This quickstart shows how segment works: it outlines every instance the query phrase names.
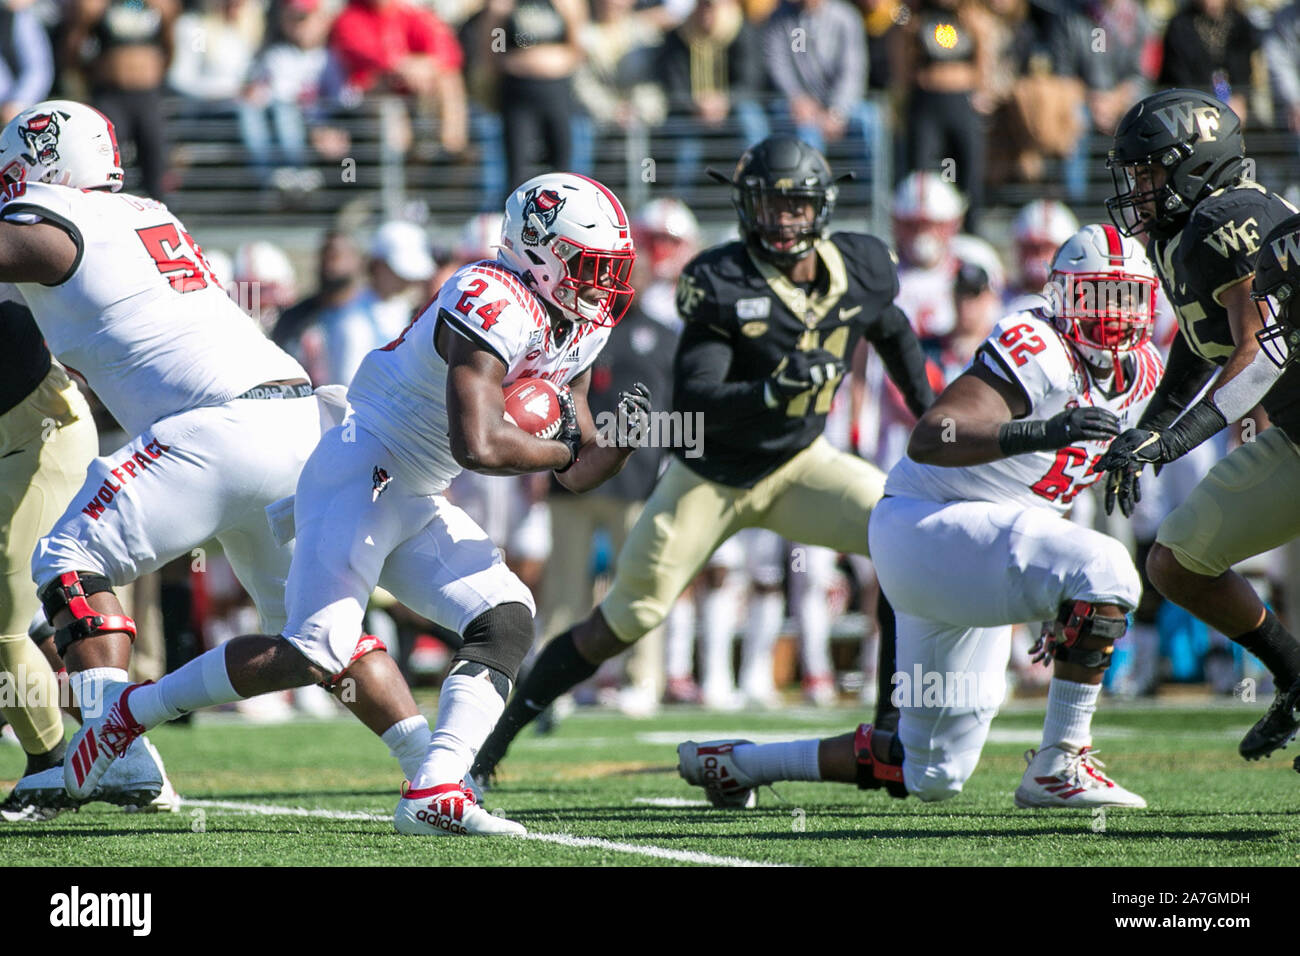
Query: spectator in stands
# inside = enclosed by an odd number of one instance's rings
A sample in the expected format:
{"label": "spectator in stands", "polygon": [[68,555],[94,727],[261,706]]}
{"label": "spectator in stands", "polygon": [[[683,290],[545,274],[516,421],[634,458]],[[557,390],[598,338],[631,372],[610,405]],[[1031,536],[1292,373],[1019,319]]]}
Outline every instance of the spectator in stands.
{"label": "spectator in stands", "polygon": [[198,10],[181,14],[175,26],[175,53],[168,75],[169,85],[186,100],[186,108],[197,113],[233,112],[248,75],[254,52],[260,47],[265,29],[264,15],[260,6],[250,0],[204,0]]}
{"label": "spectator in stands", "polygon": [[867,86],[870,91],[891,91],[891,79],[897,71],[900,24],[908,17],[903,0],[856,0],[856,6],[860,10],[866,35],[868,70]]}
{"label": "spectator in stands", "polygon": [[701,137],[721,127],[732,117],[739,123],[746,146],[767,137],[769,124],[756,98],[763,81],[762,52],[757,31],[746,22],[737,0],[700,0],[687,20],[668,34],[658,52],[654,74],[663,85],[668,101],[668,116],[682,124],[681,134],[676,137],[674,187],[679,193],[697,184],[700,172]]}
{"label": "spectator in stands", "polygon": [[1066,195],[1072,201],[1085,200],[1088,173],[1094,149],[1108,143],[1119,121],[1130,106],[1146,94],[1149,84],[1151,51],[1156,41],[1146,12],[1137,0],[1096,0],[1058,13],[1051,36],[1052,62],[1058,75],[1079,77],[1085,85],[1085,132],[1064,168]]}
{"label": "spectator in stands", "polygon": [[[488,0],[477,31],[481,62],[490,65],[500,119],[506,163],[504,193],[545,168],[590,171],[590,138],[582,119],[575,116],[573,78],[583,56],[579,37],[587,21],[587,4],[581,0]],[[495,206],[505,199],[504,195],[496,197]],[[575,144],[575,134],[585,140]]]}
{"label": "spectator in stands", "polygon": [[412,223],[391,220],[382,225],[373,236],[369,252],[368,285],[343,303],[322,310],[318,319],[325,341],[326,383],[348,385],[367,352],[395,340],[407,326],[436,267],[424,230]]}
{"label": "spectator in stands", "polygon": [[598,126],[626,129],[636,126],[652,126],[661,123],[667,111],[663,90],[653,75],[653,57],[662,37],[655,18],[646,11],[634,11],[635,0],[594,0],[593,19],[579,33],[586,59],[574,77],[574,90],[581,104]]}
{"label": "spectator in stands", "polygon": [[950,0],[924,0],[906,25],[901,62],[901,80],[910,90],[907,118],[910,170],[941,171],[950,182],[954,173],[959,187],[967,196],[966,228],[973,231],[982,208],[985,167],[986,118],[995,105],[991,90],[995,52],[988,13],[976,4]]}
{"label": "spectator in stands", "polygon": [[1260,44],[1254,27],[1238,8],[1235,0],[1191,0],[1170,20],[1165,30],[1160,84],[1203,90],[1226,102],[1245,124],[1248,92],[1251,84],[1251,60]]}
{"label": "spectator in stands", "polygon": [[92,103],[113,122],[120,147],[134,146],[142,182],[131,190],[163,199],[167,166],[166,115],[162,101],[162,88],[173,53],[173,27],[179,6],[176,0],[72,0],[62,56],[66,70],[87,71]]}
{"label": "spectator in stands", "polygon": [[319,170],[307,169],[308,118],[312,127],[311,143],[331,159],[337,159],[347,150],[348,138],[345,131],[325,126],[329,97],[338,94],[341,77],[325,45],[330,26],[330,15],[318,0],[287,0],[279,7],[278,37],[257,56],[240,101],[240,131],[254,168],[279,189],[312,190],[324,184]]}
{"label": "spectator in stands", "polygon": [[294,304],[282,313],[270,334],[273,341],[288,351],[303,364],[315,385],[327,384],[330,379],[322,333],[320,327],[323,317],[335,315],[360,295],[363,287],[363,257],[349,233],[341,230],[330,230],[325,233],[318,253],[316,290],[308,297]]}
{"label": "spectator in stands", "polygon": [[1263,46],[1275,99],[1275,108],[1278,113],[1278,124],[1296,134],[1298,147],[1300,147],[1300,0],[1295,1],[1277,12],[1272,28],[1264,39]]}
{"label": "spectator in stands", "polygon": [[6,0],[0,6],[0,124],[6,124],[26,108],[46,98],[53,84],[54,74],[53,55],[48,35],[37,17],[28,9],[29,0]]}
{"label": "spectator in stands", "polygon": [[[436,107],[439,119],[440,143],[445,152],[459,156],[467,145],[467,106],[462,74],[463,54],[454,33],[432,11],[404,0],[349,0],[334,25],[329,44],[341,63],[347,85],[364,94],[387,92],[413,96]],[[409,143],[409,127],[388,132],[402,152]]]}
{"label": "spectator in stands", "polygon": [[785,0],[763,28],[764,59],[771,80],[781,98],[780,107],[786,121],[793,124],[797,136],[825,152],[825,143],[842,139],[851,126],[863,140],[863,155],[868,159],[879,119],[874,105],[865,101],[867,67],[864,29],[858,11],[843,0]]}

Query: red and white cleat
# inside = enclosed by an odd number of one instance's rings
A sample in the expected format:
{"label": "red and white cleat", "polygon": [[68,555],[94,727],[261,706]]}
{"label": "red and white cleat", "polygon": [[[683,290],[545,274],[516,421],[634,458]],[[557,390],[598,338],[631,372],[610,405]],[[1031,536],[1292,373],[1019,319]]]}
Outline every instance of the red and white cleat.
{"label": "red and white cleat", "polygon": [[63,769],[66,792],[74,799],[84,801],[90,799],[97,786],[117,758],[124,756],[132,743],[147,730],[132,717],[127,700],[134,689],[143,684],[131,684],[124,686],[116,700],[110,706],[106,698],[101,716],[88,719],[74,736],[69,744]]}
{"label": "red and white cleat", "polygon": [[704,788],[712,805],[719,808],[753,808],[757,802],[756,788],[760,785],[738,767],[732,753],[735,746],[751,743],[746,740],[722,740],[703,743],[688,741],[680,744],[677,749],[679,760],[678,773],[687,783]]}
{"label": "red and white cleat", "polygon": [[451,835],[518,836],[525,835],[527,831],[521,824],[491,814],[478,805],[472,790],[463,781],[453,784],[444,784],[418,790],[406,789],[394,813],[394,826],[398,832],[407,835]]}
{"label": "red and white cleat", "polygon": [[1148,805],[1143,798],[1119,785],[1101,772],[1103,765],[1088,746],[1076,753],[1059,746],[1055,746],[1036,751],[1026,751],[1027,770],[1013,797],[1018,808],[1077,808],[1110,807],[1144,808]]}
{"label": "red and white cleat", "polygon": [[837,702],[838,696],[834,679],[829,676],[808,676],[803,679],[802,688],[804,699],[810,704],[817,707],[831,707]]}

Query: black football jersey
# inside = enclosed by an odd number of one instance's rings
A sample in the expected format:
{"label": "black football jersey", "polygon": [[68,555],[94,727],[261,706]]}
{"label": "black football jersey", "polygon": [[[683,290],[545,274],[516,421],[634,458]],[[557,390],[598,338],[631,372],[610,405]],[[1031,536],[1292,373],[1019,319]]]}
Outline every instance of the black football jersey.
{"label": "black football jersey", "polygon": [[19,301],[0,301],[0,340],[5,346],[0,355],[0,415],[21,403],[41,382],[51,367],[51,355],[29,309]]}
{"label": "black football jersey", "polygon": [[[1217,191],[1197,204],[1183,229],[1171,239],[1153,241],[1148,252],[1177,316],[1181,335],[1196,355],[1221,367],[1235,348],[1227,312],[1218,299],[1225,288],[1253,274],[1260,243],[1276,223],[1297,212],[1291,204],[1251,181]],[[1300,366],[1293,366],[1283,374],[1262,402],[1274,424],[1284,429],[1293,440],[1300,439]]]}
{"label": "black football jersey", "polygon": [[[754,256],[740,240],[704,251],[684,268],[677,289],[677,308],[686,323],[676,357],[674,384],[675,411],[691,413],[681,405],[685,359],[693,350],[726,345],[731,355],[724,381],[755,384],[767,379],[786,356],[797,350],[823,349],[848,362],[860,338],[885,334],[886,315],[902,317],[892,303],[899,288],[894,254],[877,237],[856,233],[838,233],[814,245],[819,261],[818,279],[808,290],[795,284],[769,262]],[[738,418],[734,408],[704,409],[702,449],[673,449],[687,466],[709,480],[735,487],[750,487],[809,445],[821,434],[840,379],[800,394],[774,410],[748,400],[745,416]]]}

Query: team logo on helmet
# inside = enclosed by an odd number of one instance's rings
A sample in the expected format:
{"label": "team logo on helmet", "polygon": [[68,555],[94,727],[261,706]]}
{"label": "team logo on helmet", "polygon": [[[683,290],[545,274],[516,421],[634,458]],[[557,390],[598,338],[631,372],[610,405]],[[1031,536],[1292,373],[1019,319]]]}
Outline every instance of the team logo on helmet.
{"label": "team logo on helmet", "polygon": [[58,146],[61,129],[60,122],[61,113],[54,112],[46,114],[38,114],[30,117],[25,126],[19,127],[19,132],[31,152],[33,158],[29,157],[29,161],[43,165],[47,165],[58,161],[60,157]]}
{"label": "team logo on helmet", "polygon": [[544,189],[539,186],[529,191],[524,201],[522,213],[524,224],[520,234],[524,244],[536,246],[548,241],[554,236],[551,228],[566,200],[554,189]]}

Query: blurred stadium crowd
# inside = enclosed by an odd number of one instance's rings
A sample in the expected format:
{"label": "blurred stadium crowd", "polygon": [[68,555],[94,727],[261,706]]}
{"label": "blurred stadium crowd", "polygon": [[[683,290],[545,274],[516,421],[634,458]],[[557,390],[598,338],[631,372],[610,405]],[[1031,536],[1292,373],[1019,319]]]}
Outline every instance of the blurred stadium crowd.
{"label": "blurred stadium crowd", "polygon": [[[111,118],[132,167],[126,190],[166,199],[185,217],[186,179],[202,175],[182,134],[207,122],[234,122],[238,171],[287,211],[329,185],[368,116],[400,162],[463,170],[478,210],[500,209],[508,187],[547,167],[593,172],[597,143],[633,129],[671,129],[667,170],[635,217],[637,299],[593,371],[592,412],[612,409],[621,386],[646,381],[660,407],[670,407],[676,274],[718,229],[692,214],[696,194],[725,192],[701,176],[710,131],[726,128],[736,148],[776,131],[794,131],[858,172],[889,170],[890,230],[900,261],[901,303],[926,345],[936,387],[959,374],[1010,301],[1042,288],[1052,250],[1096,210],[1097,161],[1123,111],[1156,86],[1200,87],[1228,102],[1247,121],[1247,141],[1272,144],[1261,178],[1278,192],[1300,188],[1300,4],[1151,0],[857,0],[664,0],[346,0],[5,0],[0,9],[0,111],[5,121],[51,92],[90,101]],[[644,715],[663,702],[699,702],[721,709],[776,705],[796,681],[811,704],[876,695],[872,565],[750,530],[727,542],[657,634],[594,679],[589,696]],[[257,237],[205,252],[226,289],[323,384],[348,382],[364,354],[397,338],[413,313],[460,264],[493,255],[501,217],[484,211],[451,229],[392,219],[373,228],[329,228],[309,258]],[[449,492],[505,550],[510,565],[538,596],[538,637],[555,635],[587,613],[664,461],[664,450],[642,449],[617,478],[578,501],[545,474],[516,479],[464,473]],[[122,594],[141,627],[135,665],[145,679],[177,667],[201,648],[258,628],[255,610],[215,548],[196,552]],[[1150,695],[1163,682],[1204,682],[1225,693],[1256,672],[1236,647],[1150,590],[1107,678],[1112,693]],[[827,437],[888,469],[905,447],[911,416],[864,345],[837,397]],[[1138,521],[1109,524],[1089,493],[1076,500],[1073,519],[1148,548],[1158,524],[1227,447],[1214,441],[1166,468],[1146,490]],[[457,638],[377,593],[366,626],[385,640],[413,681],[436,681]],[[1270,554],[1249,567],[1286,620],[1300,554]],[[1027,632],[1014,662],[1020,687],[1045,685],[1049,672],[1029,665]],[[1007,206],[999,189],[1011,182],[1053,198]],[[271,697],[241,704],[265,718],[290,706]],[[105,415],[99,422],[105,452],[126,438]],[[1167,348],[1177,324],[1165,306],[1156,337]],[[324,694],[301,693],[299,707],[333,708]]]}

